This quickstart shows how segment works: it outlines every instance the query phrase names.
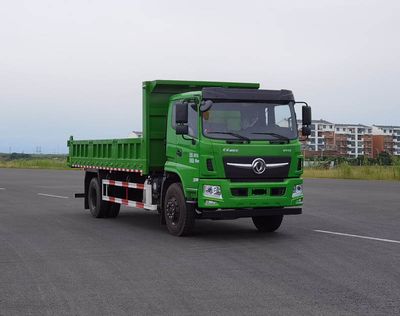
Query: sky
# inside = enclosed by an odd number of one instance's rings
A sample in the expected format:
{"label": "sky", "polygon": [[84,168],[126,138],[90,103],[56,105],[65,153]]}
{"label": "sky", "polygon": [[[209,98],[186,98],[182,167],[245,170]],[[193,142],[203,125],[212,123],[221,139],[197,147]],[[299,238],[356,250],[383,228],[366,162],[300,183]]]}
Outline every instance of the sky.
{"label": "sky", "polygon": [[67,151],[66,142],[71,134],[76,139],[124,138],[133,130],[142,130],[141,81],[160,79],[259,82],[264,89],[292,89],[297,100],[307,101],[312,107],[314,119],[324,119],[338,123],[354,123],[400,125],[400,99],[398,93],[400,86],[400,1],[343,0],[261,1],[208,0],[128,1],[117,0],[41,1],[0,0],[0,152],[35,152],[38,146],[45,153],[63,153]]}

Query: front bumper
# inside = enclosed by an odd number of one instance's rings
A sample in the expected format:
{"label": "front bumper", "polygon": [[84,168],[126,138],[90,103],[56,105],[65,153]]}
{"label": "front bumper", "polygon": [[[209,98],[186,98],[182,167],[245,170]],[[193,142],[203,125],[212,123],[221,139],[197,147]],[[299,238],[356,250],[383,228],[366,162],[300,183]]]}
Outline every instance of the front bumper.
{"label": "front bumper", "polygon": [[[303,183],[303,179],[299,178],[290,178],[280,182],[232,182],[226,179],[199,179],[198,200],[198,207],[200,210],[215,209],[271,209],[279,209],[285,207],[301,207],[303,203],[303,194],[299,195],[293,196],[293,191],[295,186]],[[221,187],[222,199],[217,198],[205,197],[203,194],[203,185],[216,185]],[[248,194],[241,196],[234,195],[235,189],[246,190]],[[277,195],[272,192],[279,192],[281,188],[285,188],[283,194]]]}
{"label": "front bumper", "polygon": [[302,213],[302,208],[292,207],[288,208],[276,208],[254,209],[230,209],[210,210],[204,209],[197,212],[197,218],[206,219],[233,219],[245,217],[263,216],[284,215],[296,215]]}

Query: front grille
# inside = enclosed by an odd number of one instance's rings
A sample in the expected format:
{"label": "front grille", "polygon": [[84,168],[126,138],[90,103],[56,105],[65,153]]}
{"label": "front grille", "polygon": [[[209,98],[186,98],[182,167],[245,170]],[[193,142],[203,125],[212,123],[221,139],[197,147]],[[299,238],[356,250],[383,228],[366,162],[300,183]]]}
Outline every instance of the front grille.
{"label": "front grille", "polygon": [[284,180],[283,178],[279,178],[275,179],[271,178],[266,179],[264,178],[258,178],[260,179],[255,178],[251,179],[252,178],[239,178],[235,179],[236,178],[232,179],[228,179],[233,183],[240,182],[246,183],[244,182],[260,182],[271,183],[280,182],[284,182]]}
{"label": "front grille", "polygon": [[[281,156],[280,157],[264,156],[241,157],[235,156],[225,156],[223,160],[226,178],[230,179],[233,182],[237,181],[242,181],[245,179],[251,181],[258,180],[262,181],[269,182],[273,181],[277,179],[283,179],[288,177],[290,167],[291,157],[287,157]],[[265,171],[258,173],[251,167],[253,163],[257,159],[262,159],[267,165]],[[276,164],[285,164],[280,166]],[[274,166],[267,166],[272,165]]]}
{"label": "front grille", "polygon": [[286,193],[286,188],[284,187],[279,187],[275,188],[271,188],[269,189],[263,188],[232,188],[231,191],[232,196],[240,197],[257,196],[264,196],[268,195],[273,196],[282,196]]}
{"label": "front grille", "polygon": [[265,195],[267,192],[267,190],[265,189],[253,189],[252,192],[253,195]]}
{"label": "front grille", "polygon": [[281,196],[285,194],[286,188],[284,187],[278,187],[276,188],[271,188],[271,196]]}
{"label": "front grille", "polygon": [[232,189],[231,190],[231,194],[234,196],[248,196],[248,189],[246,188],[234,188]]}

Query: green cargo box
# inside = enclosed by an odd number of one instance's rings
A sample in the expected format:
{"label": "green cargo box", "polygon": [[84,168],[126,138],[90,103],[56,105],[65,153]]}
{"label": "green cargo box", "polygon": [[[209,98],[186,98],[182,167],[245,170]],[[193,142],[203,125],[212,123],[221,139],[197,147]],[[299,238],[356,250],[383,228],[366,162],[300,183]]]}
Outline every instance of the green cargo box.
{"label": "green cargo box", "polygon": [[71,137],[68,142],[69,152],[68,163],[70,167],[81,168],[89,168],[135,172],[140,172],[143,174],[148,174],[152,171],[158,171],[163,170],[166,159],[166,153],[165,146],[167,122],[168,106],[169,98],[173,95],[193,91],[199,91],[204,87],[246,88],[251,89],[259,89],[259,83],[204,82],[206,81],[183,81],[157,80],[143,82],[143,116],[142,120],[143,132],[143,138],[137,138],[116,139],[104,140],[75,140]]}
{"label": "green cargo box", "polygon": [[143,170],[147,170],[146,162],[143,158],[143,138],[128,138],[126,139],[98,140],[92,140],[88,141],[84,140],[76,140],[71,139],[68,141],[69,151],[68,163],[70,167],[81,168],[87,168],[111,170],[117,170],[133,172],[142,172]]}

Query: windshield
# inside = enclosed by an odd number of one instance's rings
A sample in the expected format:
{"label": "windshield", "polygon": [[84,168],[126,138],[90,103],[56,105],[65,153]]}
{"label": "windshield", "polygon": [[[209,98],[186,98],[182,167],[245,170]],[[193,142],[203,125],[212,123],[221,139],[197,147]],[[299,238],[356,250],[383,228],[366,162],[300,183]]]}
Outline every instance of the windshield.
{"label": "windshield", "polygon": [[293,139],[297,138],[297,126],[293,103],[285,104],[259,103],[247,103],[235,102],[226,103],[223,102],[219,103],[214,103],[210,109],[202,114],[203,133],[206,137],[218,139],[241,139],[258,140]]}

